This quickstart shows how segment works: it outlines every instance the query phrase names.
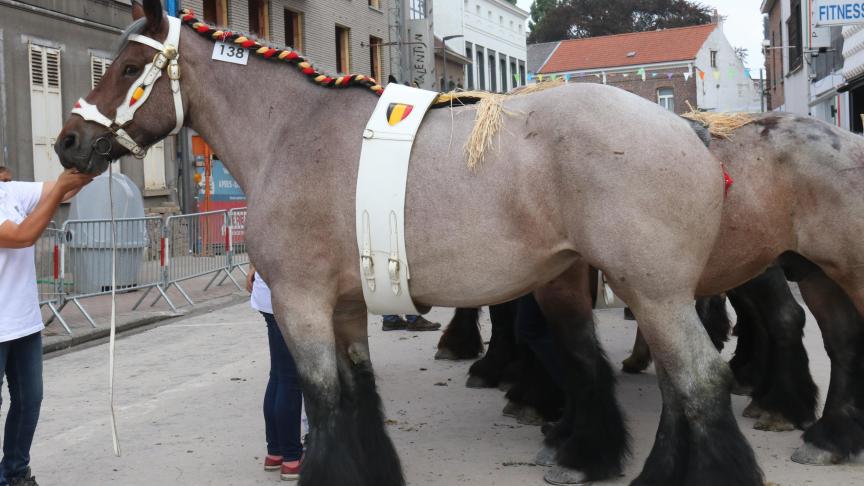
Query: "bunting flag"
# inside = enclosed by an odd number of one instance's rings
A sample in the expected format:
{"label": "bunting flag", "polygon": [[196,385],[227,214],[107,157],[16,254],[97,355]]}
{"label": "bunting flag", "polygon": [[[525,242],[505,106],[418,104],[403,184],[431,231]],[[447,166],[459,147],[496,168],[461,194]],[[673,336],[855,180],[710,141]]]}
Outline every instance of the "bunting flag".
{"label": "bunting flag", "polygon": [[689,72],[684,72],[683,74],[685,81],[689,81],[689,78],[693,75]]}
{"label": "bunting flag", "polygon": [[721,74],[719,70],[714,70],[713,73],[715,80],[719,81],[721,76]]}
{"label": "bunting flag", "polygon": [[655,78],[657,75],[657,73],[651,73],[652,78]]}
{"label": "bunting flag", "polygon": [[646,79],[646,72],[644,68],[641,68],[637,71],[637,75],[641,75],[642,80],[645,81]]}
{"label": "bunting flag", "polygon": [[667,78],[671,80],[673,78],[674,74],[675,73],[667,73]]}
{"label": "bunting flag", "polygon": [[519,73],[515,73],[513,74],[516,84],[521,84],[521,77]]}
{"label": "bunting flag", "polygon": [[705,72],[700,70],[699,73],[699,75],[700,79],[704,81],[705,77]]}
{"label": "bunting flag", "polygon": [[569,74],[565,74],[564,77],[566,83],[570,83],[569,82],[571,78],[571,74],[567,73]]}
{"label": "bunting flag", "polygon": [[629,74],[625,73],[621,75],[625,78],[629,77]]}
{"label": "bunting flag", "polygon": [[550,78],[550,81],[554,82],[555,80],[556,82],[557,76],[556,74],[552,74]]}
{"label": "bunting flag", "polygon": [[543,78],[543,76],[541,75],[537,75],[537,83],[542,82]]}
{"label": "bunting flag", "polygon": [[737,74],[737,70],[733,67],[729,67],[727,70],[728,77],[733,79],[735,78]]}
{"label": "bunting flag", "polygon": [[533,77],[532,73],[528,72],[526,76],[526,81],[528,82],[532,81]]}
{"label": "bunting flag", "polygon": [[751,78],[751,69],[749,68],[745,68],[744,71],[745,77],[750,78]]}

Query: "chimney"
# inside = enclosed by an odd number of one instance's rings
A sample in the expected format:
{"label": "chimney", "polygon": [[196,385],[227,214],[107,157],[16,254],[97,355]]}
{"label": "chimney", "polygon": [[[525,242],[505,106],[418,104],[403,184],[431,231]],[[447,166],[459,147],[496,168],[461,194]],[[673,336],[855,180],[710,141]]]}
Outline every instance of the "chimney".
{"label": "chimney", "polygon": [[715,8],[712,15],[711,16],[711,23],[715,24],[722,30],[724,19],[724,17],[720,15],[717,9]]}

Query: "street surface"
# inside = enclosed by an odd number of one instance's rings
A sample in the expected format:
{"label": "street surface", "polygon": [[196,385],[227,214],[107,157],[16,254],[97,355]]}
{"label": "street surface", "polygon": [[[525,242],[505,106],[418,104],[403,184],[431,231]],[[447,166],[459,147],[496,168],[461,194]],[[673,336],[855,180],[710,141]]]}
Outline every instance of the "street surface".
{"label": "street surface", "polygon": [[[279,474],[262,470],[265,447],[261,404],[269,368],[264,320],[244,303],[202,315],[174,321],[143,332],[121,337],[117,342],[116,410],[123,457],[113,457],[108,412],[107,345],[101,344],[54,357],[45,361],[45,398],[32,454],[32,470],[41,485],[279,485]],[[527,465],[540,444],[539,428],[520,425],[500,414],[505,401],[499,390],[471,390],[463,387],[469,363],[432,360],[440,333],[380,332],[380,318],[370,317],[371,349],[393,437],[410,485],[440,485],[515,486],[543,484],[541,468]],[[804,467],[787,460],[799,441],[800,432],[771,433],[752,430],[752,419],[738,420],[755,449],[768,480],[780,485],[864,485],[864,466]],[[645,375],[619,377],[619,397],[624,405],[632,433],[634,455],[623,478],[601,484],[626,485],[636,476],[650,449],[659,419],[660,400],[652,369]],[[633,341],[634,323],[623,321],[621,310],[598,311],[600,335],[616,368],[628,351]],[[830,367],[815,324],[810,316],[806,334],[812,369],[824,397]],[[453,311],[436,308],[429,317],[445,323]],[[746,404],[744,398],[733,397],[737,416]],[[484,313],[483,330],[489,336],[488,314]]]}

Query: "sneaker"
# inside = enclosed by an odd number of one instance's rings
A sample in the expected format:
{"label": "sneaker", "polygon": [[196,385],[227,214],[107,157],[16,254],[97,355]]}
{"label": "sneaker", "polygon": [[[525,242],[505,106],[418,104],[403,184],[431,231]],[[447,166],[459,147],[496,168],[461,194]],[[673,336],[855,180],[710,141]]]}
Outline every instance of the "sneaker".
{"label": "sneaker", "polygon": [[382,330],[385,331],[401,330],[405,330],[408,325],[407,321],[403,318],[398,315],[396,320],[384,319],[382,325]]}
{"label": "sneaker", "polygon": [[277,470],[281,468],[282,462],[282,456],[268,455],[265,457],[264,466],[264,470]]}
{"label": "sneaker", "polygon": [[29,467],[28,467],[24,475],[21,477],[8,480],[8,486],[38,486],[34,476],[31,475],[31,471]]}
{"label": "sneaker", "polygon": [[302,465],[302,458],[301,460],[288,462],[283,462],[281,465],[281,480],[286,481],[291,481],[298,480],[300,473]]}
{"label": "sneaker", "polygon": [[440,323],[432,322],[423,317],[424,316],[418,316],[413,322],[408,320],[407,324],[406,329],[410,331],[433,331],[438,330],[442,327]]}

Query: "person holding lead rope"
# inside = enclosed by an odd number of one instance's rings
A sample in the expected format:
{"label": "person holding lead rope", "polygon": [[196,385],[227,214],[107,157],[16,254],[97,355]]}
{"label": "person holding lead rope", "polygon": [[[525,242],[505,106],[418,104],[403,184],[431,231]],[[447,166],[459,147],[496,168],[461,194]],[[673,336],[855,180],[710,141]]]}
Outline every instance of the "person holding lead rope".
{"label": "person holding lead rope", "polygon": [[38,486],[29,468],[30,450],[39,416],[43,393],[41,332],[44,327],[39,305],[34,256],[34,246],[50,222],[58,206],[72,197],[95,176],[67,169],[55,182],[0,182],[0,385],[4,376],[8,382],[10,402],[3,441],[3,457],[0,463],[0,486]]}

